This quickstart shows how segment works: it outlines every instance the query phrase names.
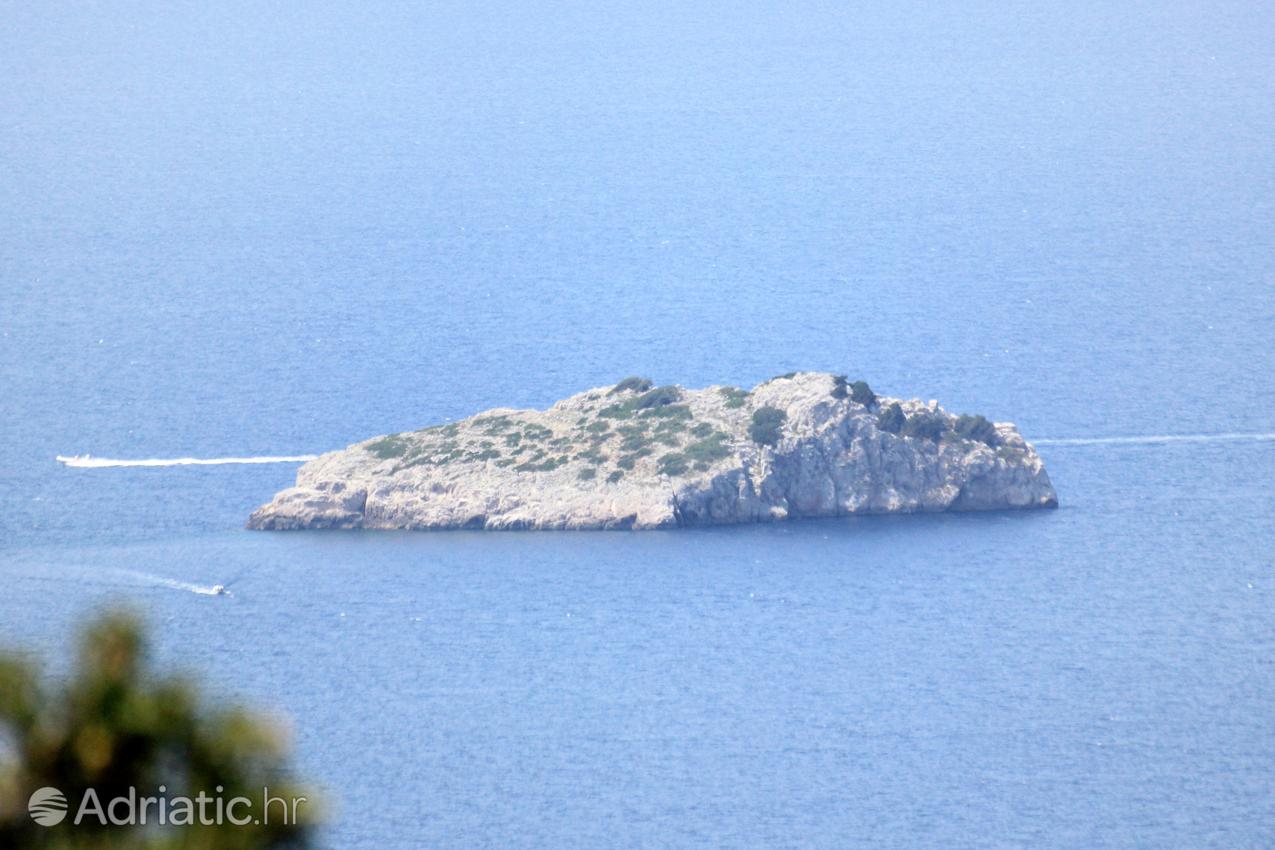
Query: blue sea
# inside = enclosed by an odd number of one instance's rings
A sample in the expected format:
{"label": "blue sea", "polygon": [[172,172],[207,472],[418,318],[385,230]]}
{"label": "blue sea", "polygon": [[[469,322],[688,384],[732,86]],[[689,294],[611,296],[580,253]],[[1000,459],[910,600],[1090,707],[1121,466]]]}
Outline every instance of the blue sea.
{"label": "blue sea", "polygon": [[[30,649],[65,671],[76,628],[104,605],[129,604],[147,617],[159,666],[200,676],[211,695],[290,717],[296,768],[332,801],[323,846],[338,848],[494,847],[1254,848],[1275,846],[1275,205],[1275,12],[1263,3],[746,2],[2,3],[0,18],[0,645]],[[753,383],[797,368],[843,372],[885,393],[1015,422],[1042,453],[1062,502],[1058,511],[853,518],[691,531],[627,533],[258,533],[242,529],[248,513],[294,479],[294,464],[71,469],[56,454],[130,459],[304,455],[505,405],[534,406],[635,373],[690,386]]]}

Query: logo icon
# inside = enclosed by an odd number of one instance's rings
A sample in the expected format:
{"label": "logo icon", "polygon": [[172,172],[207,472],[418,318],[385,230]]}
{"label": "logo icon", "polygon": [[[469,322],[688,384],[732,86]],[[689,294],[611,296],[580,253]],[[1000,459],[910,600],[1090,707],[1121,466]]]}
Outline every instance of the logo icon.
{"label": "logo icon", "polygon": [[33,820],[39,825],[47,827],[56,826],[65,819],[67,812],[67,799],[61,791],[52,787],[44,787],[35,791],[29,799],[28,810]]}

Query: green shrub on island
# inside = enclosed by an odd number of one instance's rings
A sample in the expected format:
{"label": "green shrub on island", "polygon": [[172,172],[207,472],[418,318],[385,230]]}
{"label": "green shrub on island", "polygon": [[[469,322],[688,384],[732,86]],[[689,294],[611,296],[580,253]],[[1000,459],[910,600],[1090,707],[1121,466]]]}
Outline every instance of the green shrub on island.
{"label": "green shrub on island", "polygon": [[577,476],[580,481],[590,481],[596,478],[597,470],[595,467],[586,467],[579,470]]}
{"label": "green shrub on island", "polygon": [[672,385],[659,387],[645,392],[634,399],[634,409],[639,410],[651,409],[674,404],[682,398],[682,389]]}
{"label": "green shrub on island", "polygon": [[617,466],[625,470],[632,470],[636,464],[636,461],[653,453],[651,447],[645,447],[620,457],[617,461]]}
{"label": "green shrub on island", "polygon": [[650,446],[652,439],[649,435],[644,432],[638,432],[629,434],[622,439],[619,446],[621,451],[628,452],[636,451]]}
{"label": "green shrub on island", "polygon": [[908,417],[902,429],[903,436],[921,439],[938,440],[949,430],[946,418],[936,413],[928,411],[922,411]]}
{"label": "green shrub on island", "polygon": [[404,456],[407,452],[410,444],[399,435],[395,434],[381,438],[365,445],[364,449],[383,461]]}
{"label": "green shrub on island", "polygon": [[729,436],[721,432],[714,432],[709,435],[687,446],[684,451],[685,456],[698,466],[702,463],[706,466],[717,460],[727,457],[731,453],[725,443]]}
{"label": "green shrub on island", "polygon": [[748,391],[733,387],[723,387],[718,390],[726,400],[724,406],[729,409],[736,409],[742,407],[750,394]]}
{"label": "green shrub on island", "polygon": [[994,424],[981,415],[969,415],[963,414],[957,418],[954,427],[955,433],[961,438],[984,443],[990,447],[996,447],[1000,442],[998,433]]}
{"label": "green shrub on island", "polygon": [[606,481],[613,484],[621,480],[624,476],[624,472],[620,470],[615,470],[608,475]]}
{"label": "green shrub on island", "polygon": [[996,453],[999,458],[1011,463],[1021,463],[1028,454],[1022,449],[1004,445],[1002,445],[996,448]]}
{"label": "green shrub on island", "polygon": [[787,417],[785,412],[772,406],[764,406],[754,411],[749,429],[750,438],[757,444],[774,447],[780,439],[782,427]]}
{"label": "green shrub on island", "polygon": [[584,460],[596,464],[605,462],[607,458],[596,445],[579,453],[575,456],[577,460]]}
{"label": "green shrub on island", "polygon": [[529,440],[536,441],[549,438],[553,435],[553,431],[549,428],[535,423],[529,423],[524,426],[523,437]]}
{"label": "green shrub on island", "polygon": [[653,383],[652,379],[636,376],[630,376],[622,380],[613,387],[608,393],[608,395],[613,395],[624,391],[645,392],[653,387]]}
{"label": "green shrub on island", "polygon": [[479,417],[473,420],[473,426],[488,434],[495,434],[507,429],[512,424],[509,415],[495,415],[497,416]]}
{"label": "green shrub on island", "polygon": [[875,405],[877,401],[877,397],[866,382],[859,380],[850,385],[851,393],[851,400],[859,404],[869,407]]}
{"label": "green shrub on island", "polygon": [[651,408],[642,412],[641,415],[648,418],[667,419],[672,419],[684,421],[693,418],[693,414],[689,406],[678,404],[670,404]]}
{"label": "green shrub on island", "polygon": [[895,402],[890,405],[878,415],[877,425],[880,430],[891,433],[896,434],[900,433],[906,421],[906,417],[899,403]]}
{"label": "green shrub on island", "polygon": [[522,472],[534,472],[551,471],[569,462],[569,458],[565,456],[551,457],[541,461],[538,456],[515,467],[515,471]]}
{"label": "green shrub on island", "polygon": [[834,378],[834,383],[831,394],[834,399],[842,399],[847,398],[849,394],[848,387],[848,378],[844,375],[836,375]]}
{"label": "green shrub on island", "polygon": [[658,462],[658,469],[661,474],[672,476],[678,476],[683,474],[689,470],[689,462],[687,458],[684,454],[675,452],[663,455]]}
{"label": "green shrub on island", "polygon": [[[675,386],[663,386],[649,390],[620,403],[608,406],[599,411],[598,416],[606,418],[629,418],[636,412],[651,411],[674,404],[682,398],[681,390]],[[689,416],[689,407],[686,412]]]}

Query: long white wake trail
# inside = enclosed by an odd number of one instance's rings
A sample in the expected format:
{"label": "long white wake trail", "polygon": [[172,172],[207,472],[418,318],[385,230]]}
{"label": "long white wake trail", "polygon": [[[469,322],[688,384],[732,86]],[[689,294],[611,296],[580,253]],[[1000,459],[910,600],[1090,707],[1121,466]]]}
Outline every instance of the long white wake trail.
{"label": "long white wake trail", "polygon": [[1275,433],[1222,433],[1218,434],[1158,435],[1113,437],[1040,439],[1028,441],[1034,446],[1133,445],[1149,445],[1169,443],[1250,442],[1275,441]]}
{"label": "long white wake trail", "polygon": [[68,467],[83,468],[146,467],[201,466],[243,464],[298,463],[305,462],[315,459],[317,455],[273,456],[206,458],[138,459],[134,460],[124,459],[98,458],[87,456],[59,456],[55,459]]}

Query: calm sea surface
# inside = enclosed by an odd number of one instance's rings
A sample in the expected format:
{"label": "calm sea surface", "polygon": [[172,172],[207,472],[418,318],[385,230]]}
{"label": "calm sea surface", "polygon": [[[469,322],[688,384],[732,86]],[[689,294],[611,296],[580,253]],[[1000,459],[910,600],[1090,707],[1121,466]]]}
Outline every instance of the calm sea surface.
{"label": "calm sea surface", "polygon": [[[105,603],[129,602],[149,617],[162,666],[199,673],[215,694],[290,715],[300,770],[338,802],[326,839],[331,848],[711,846],[922,847],[1270,847],[1275,841],[1275,243],[1275,17],[1263,3],[866,3],[529,3],[510,4],[0,4],[0,645],[29,646],[64,666],[72,629]],[[1041,445],[1063,507],[1042,513],[867,518],[668,533],[261,534],[241,530],[247,513],[293,479],[295,465],[67,470],[55,454],[143,458],[308,454],[502,405],[534,406],[635,373],[689,385],[744,384],[804,368],[843,371],[884,391],[1017,422],[1029,440],[1244,433],[1268,438]],[[230,582],[234,597],[195,592]]]}

